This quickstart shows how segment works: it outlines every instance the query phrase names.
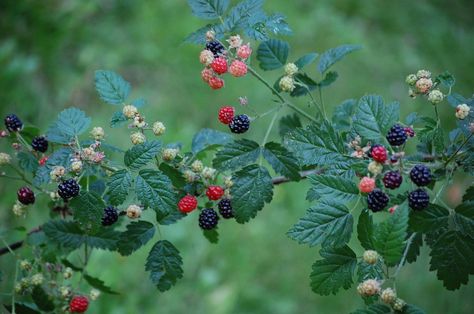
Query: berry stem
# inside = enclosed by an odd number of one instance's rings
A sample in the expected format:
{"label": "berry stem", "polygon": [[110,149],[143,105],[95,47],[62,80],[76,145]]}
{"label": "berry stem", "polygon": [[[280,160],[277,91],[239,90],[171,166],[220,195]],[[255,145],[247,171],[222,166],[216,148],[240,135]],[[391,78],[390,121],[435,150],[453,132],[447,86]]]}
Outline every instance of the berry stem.
{"label": "berry stem", "polygon": [[445,163],[444,166],[446,167],[454,158],[457,154],[472,137],[474,134],[474,133],[471,133],[466,139],[458,148]]}
{"label": "berry stem", "polygon": [[327,117],[324,103],[322,95],[322,89],[320,85],[318,88],[320,101],[321,105],[322,112],[325,120],[328,120]]}
{"label": "berry stem", "polygon": [[15,314],[16,312],[15,306],[16,304],[15,296],[16,298],[15,290],[15,286],[18,275],[19,265],[19,261],[17,258],[15,265],[15,272],[13,284],[12,293],[12,314]]}
{"label": "berry stem", "polygon": [[[266,143],[270,134],[277,117],[278,117],[279,111],[278,109],[274,114],[270,123],[268,127],[265,135],[260,146],[263,147]],[[259,165],[262,165],[263,159],[263,158],[261,155]]]}
{"label": "berry stem", "polygon": [[392,277],[394,279],[397,277],[400,271],[406,260],[408,253],[410,247],[416,234],[417,233],[412,233],[412,235],[408,238],[404,252],[399,264],[398,265]]}
{"label": "berry stem", "polygon": [[25,146],[28,151],[32,152],[33,150],[30,144],[24,139],[20,133],[21,132],[17,132],[15,133],[18,140]]}

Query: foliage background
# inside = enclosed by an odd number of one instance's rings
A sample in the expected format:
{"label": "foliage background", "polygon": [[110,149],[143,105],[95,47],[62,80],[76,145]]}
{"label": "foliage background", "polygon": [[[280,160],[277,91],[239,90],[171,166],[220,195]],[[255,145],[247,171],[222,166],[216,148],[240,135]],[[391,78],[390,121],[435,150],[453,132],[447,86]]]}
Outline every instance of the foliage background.
{"label": "foliage background", "polygon": [[[199,47],[180,44],[183,38],[202,24],[192,16],[185,1],[141,1],[3,0],[0,5],[0,116],[15,111],[25,122],[45,128],[63,107],[78,106],[94,117],[94,125],[105,126],[109,141],[123,147],[126,131],[107,127],[113,108],[100,103],[93,88],[93,72],[97,69],[112,69],[133,83],[135,95],[144,96],[149,102],[143,111],[149,121],[162,120],[168,126],[164,141],[182,141],[187,148],[194,133],[205,126],[225,130],[216,120],[216,109],[223,104],[236,104],[237,97],[246,95],[257,110],[263,111],[272,105],[268,91],[257,87],[253,78],[227,79],[225,89],[213,92],[200,80]],[[104,295],[90,307],[92,313],[152,313],[218,313],[347,313],[363,304],[353,288],[336,296],[321,297],[310,292],[308,275],[311,263],[316,259],[317,250],[298,245],[284,234],[308,207],[304,188],[295,183],[277,187],[274,201],[250,223],[242,226],[228,221],[222,225],[219,245],[210,245],[201,235],[194,216],[160,231],[175,244],[183,253],[185,276],[171,292],[160,295],[146,277],[143,266],[149,248],[142,248],[139,253],[127,258],[97,250],[92,256],[89,271],[104,280],[124,295],[118,297]],[[292,47],[290,60],[310,51],[320,52],[343,43],[363,44],[364,48],[336,66],[341,77],[325,93],[325,103],[333,107],[348,98],[358,98],[367,93],[377,93],[389,100],[400,100],[404,114],[415,111],[431,114],[432,108],[427,102],[409,99],[404,81],[405,75],[424,67],[436,73],[448,70],[457,78],[456,91],[468,97],[473,92],[474,46],[473,1],[413,1],[327,0],[316,1],[306,0],[271,0],[264,6],[271,11],[285,12],[296,36],[288,38]],[[398,287],[401,297],[418,305],[429,313],[474,313],[474,284],[454,292],[447,292],[429,269],[427,255],[424,251],[417,264],[403,268]],[[48,219],[48,209],[38,202],[25,221],[14,218],[11,212],[18,183],[2,180],[0,184],[0,227],[4,229],[16,226],[34,227]],[[0,265],[4,278],[0,285],[1,293],[10,289],[12,257],[1,256]],[[459,178],[458,184],[451,186],[445,199],[450,205],[459,202],[465,185],[472,178]],[[443,102],[439,109],[447,127],[454,119],[453,108]],[[252,134],[260,138],[268,122],[263,119],[253,125]],[[11,241],[21,238],[22,232],[12,231],[7,236]],[[6,150],[5,144],[0,142],[1,151]],[[275,79],[279,73],[268,74]]]}

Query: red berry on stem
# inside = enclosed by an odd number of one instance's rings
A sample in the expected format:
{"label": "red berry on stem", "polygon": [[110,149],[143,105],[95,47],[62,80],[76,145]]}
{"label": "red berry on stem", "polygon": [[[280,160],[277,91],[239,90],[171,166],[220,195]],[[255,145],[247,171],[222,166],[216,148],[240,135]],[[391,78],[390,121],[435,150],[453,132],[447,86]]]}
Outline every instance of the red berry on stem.
{"label": "red berry on stem", "polygon": [[224,194],[224,190],[219,186],[209,186],[206,192],[207,197],[208,195],[209,200],[219,200]]}
{"label": "red berry on stem", "polygon": [[89,301],[87,297],[83,296],[74,296],[71,300],[69,304],[69,311],[72,313],[83,313],[87,311],[89,305]]}
{"label": "red berry on stem", "polygon": [[247,72],[247,65],[243,62],[239,60],[234,60],[230,66],[229,71],[234,77],[239,77],[244,76]]}
{"label": "red berry on stem", "polygon": [[226,59],[222,57],[217,57],[219,58],[215,58],[214,60],[211,64],[211,68],[218,74],[222,74],[227,72],[227,61]]}
{"label": "red berry on stem", "polygon": [[224,82],[221,78],[215,77],[211,77],[208,82],[209,86],[213,89],[219,89],[223,87],[224,86]]}
{"label": "red berry on stem", "polygon": [[218,116],[219,121],[224,124],[229,124],[232,120],[234,116],[235,112],[235,111],[234,107],[230,106],[224,106],[219,109]]}
{"label": "red berry on stem", "polygon": [[387,159],[387,151],[385,147],[381,145],[374,145],[371,150],[371,157],[376,161],[383,164]]}
{"label": "red berry on stem", "polygon": [[197,208],[197,204],[198,204],[197,200],[194,196],[190,195],[185,195],[178,203],[178,207],[180,211],[184,213],[188,213],[192,211]]}
{"label": "red berry on stem", "polygon": [[364,193],[368,193],[372,192],[375,188],[375,181],[373,178],[367,177],[363,177],[360,182],[359,184],[359,188],[360,192]]}

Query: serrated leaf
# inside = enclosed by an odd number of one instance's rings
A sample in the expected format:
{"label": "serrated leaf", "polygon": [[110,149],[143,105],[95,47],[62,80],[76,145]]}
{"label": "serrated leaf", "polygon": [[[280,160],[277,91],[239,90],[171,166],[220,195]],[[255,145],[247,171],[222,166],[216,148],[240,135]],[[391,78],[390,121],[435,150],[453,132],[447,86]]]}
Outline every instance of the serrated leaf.
{"label": "serrated leaf", "polygon": [[357,262],[356,254],[347,246],[339,248],[335,249],[333,248],[323,249],[319,252],[324,259],[315,262],[312,267],[312,272],[310,276],[311,280],[311,287],[314,293],[322,295],[336,294],[341,287],[346,290],[350,288],[353,282],[352,278],[354,273]]}
{"label": "serrated leaf", "polygon": [[23,152],[19,152],[17,155],[19,165],[25,172],[34,173],[38,168],[38,161],[34,155],[30,153]]}
{"label": "serrated leaf", "polygon": [[119,241],[120,233],[110,228],[101,228],[98,232],[93,235],[85,235],[84,240],[90,247],[112,251],[116,250],[118,241]]}
{"label": "serrated leaf", "polygon": [[135,222],[132,222],[126,226],[127,230],[120,235],[120,239],[117,246],[120,254],[125,256],[131,254],[146,244],[150,240],[152,239],[155,233],[155,228],[153,224],[149,222],[145,221],[139,221]]}
{"label": "serrated leaf", "polygon": [[205,19],[216,19],[224,15],[225,12],[228,7],[230,0],[188,0],[188,3],[192,10],[192,14],[200,18]]}
{"label": "serrated leaf", "polygon": [[[294,78],[297,84],[295,84],[295,88],[290,92],[290,96],[295,97],[303,96],[309,93],[315,89],[320,85],[305,73],[298,73],[294,75]],[[279,86],[278,85],[278,90],[280,90]],[[279,80],[278,83],[279,85]]]}
{"label": "serrated leaf", "polygon": [[124,157],[124,161],[125,165],[131,169],[135,170],[140,168],[152,161],[159,152],[162,146],[160,141],[152,140],[153,141],[148,141],[142,144],[135,145],[130,149],[126,151]]}
{"label": "serrated leaf", "polygon": [[352,123],[352,116],[354,113],[357,103],[355,99],[346,100],[335,108],[332,119],[333,123],[335,123],[338,129],[345,130],[350,130]]}
{"label": "serrated leaf", "polygon": [[400,259],[405,247],[405,242],[408,224],[408,207],[406,203],[402,203],[398,208],[390,217],[383,222],[377,225],[374,234],[374,248],[384,259],[388,266],[393,266],[397,264]]}
{"label": "serrated leaf", "polygon": [[122,125],[129,120],[127,118],[122,111],[116,111],[112,116],[110,123],[110,127],[112,128],[121,126]]}
{"label": "serrated leaf", "polygon": [[196,154],[208,148],[219,145],[224,145],[227,143],[232,141],[232,136],[226,133],[210,129],[202,129],[194,135],[192,142],[192,153]]}
{"label": "serrated leaf", "polygon": [[392,312],[391,308],[389,306],[382,304],[373,304],[368,307],[369,308],[364,309],[360,309],[353,312],[350,314],[391,314]]}
{"label": "serrated leaf", "polygon": [[[217,29],[217,24],[209,24],[188,35],[183,41],[185,43],[202,45],[206,43],[206,34],[209,30],[213,30]],[[222,33],[217,33],[216,31],[216,38],[218,39],[222,37]]]}
{"label": "serrated leaf", "polygon": [[436,231],[440,226],[448,227],[449,211],[445,208],[435,204],[429,204],[428,207],[421,211],[410,211],[409,220],[409,224],[410,230],[417,232],[422,232],[427,233],[432,231]]}
{"label": "serrated leaf", "polygon": [[288,57],[289,49],[289,44],[284,41],[276,39],[271,39],[261,43],[258,48],[257,53],[257,58],[260,62],[260,66],[264,71],[270,70],[274,70],[283,67],[286,63]]}
{"label": "serrated leaf", "polygon": [[65,267],[68,267],[75,271],[83,272],[83,268],[81,267],[79,267],[73,264],[68,260],[66,259],[62,259],[61,262]]}
{"label": "serrated leaf", "polygon": [[420,253],[420,249],[423,245],[423,234],[421,233],[417,233],[413,238],[410,246],[407,252],[406,261],[406,262],[411,263],[415,262]]}
{"label": "serrated leaf", "polygon": [[[32,295],[31,295],[33,300],[39,309],[43,311],[49,312],[54,310],[55,306],[52,300],[52,299],[45,291],[41,286],[35,286],[33,289]],[[19,311],[17,311],[18,314],[22,313]]]}
{"label": "serrated leaf", "polygon": [[340,247],[347,243],[350,239],[352,233],[353,223],[353,217],[346,206],[336,201],[329,199],[325,199],[320,202],[309,209],[305,214],[287,233],[289,237],[301,244],[308,244],[313,247],[320,244],[324,247],[330,246],[335,247]]}
{"label": "serrated leaf", "polygon": [[361,98],[356,109],[355,116],[353,120],[353,126],[357,133],[366,139],[374,140],[378,140],[386,135],[387,131],[392,127],[395,122],[399,120],[399,104],[395,102],[385,105],[381,96],[373,95],[369,95]]}
{"label": "serrated leaf", "polygon": [[329,86],[336,81],[338,77],[338,73],[334,71],[330,71],[326,73],[323,79],[319,82],[319,86],[322,87],[327,87]]}
{"label": "serrated leaf", "polygon": [[315,61],[318,56],[318,53],[309,53],[305,55],[304,55],[294,62],[294,64],[299,68],[297,69],[301,69],[305,66],[310,64]]}
{"label": "serrated leaf", "polygon": [[247,165],[255,162],[260,155],[261,149],[258,143],[250,140],[245,139],[241,139],[233,142],[228,143],[217,152],[213,161],[213,166],[217,169],[222,171],[227,170],[233,170],[238,169]]}
{"label": "serrated leaf", "polygon": [[263,155],[264,157],[276,172],[293,180],[297,181],[301,178],[299,172],[300,168],[296,161],[296,159],[292,152],[289,151],[279,143],[270,142],[265,144],[263,151]]}
{"label": "serrated leaf", "polygon": [[174,190],[170,179],[160,171],[147,169],[145,169],[140,171],[136,179],[136,194],[138,199],[145,207],[149,207],[158,212],[168,213],[173,211],[176,207],[177,201],[177,196]]}
{"label": "serrated leaf", "polygon": [[452,88],[455,84],[455,79],[453,75],[447,71],[443,72],[445,73],[440,74],[435,78],[434,82],[437,83],[443,84],[444,86],[448,88]]}
{"label": "serrated leaf", "polygon": [[104,283],[105,282],[97,278],[91,276],[87,274],[84,274],[83,277],[91,287],[95,288],[104,293],[114,295],[119,295],[119,293],[114,291]]}
{"label": "serrated leaf", "polygon": [[105,206],[104,202],[100,196],[94,192],[81,191],[79,195],[71,200],[69,205],[73,209],[73,213],[74,219],[81,227],[84,230],[88,233],[94,233],[100,228]]}
{"label": "serrated leaf", "polygon": [[471,185],[466,191],[464,195],[462,200],[463,202],[474,201],[474,185]]}
{"label": "serrated leaf", "polygon": [[383,281],[385,277],[383,267],[383,261],[379,258],[375,264],[369,264],[362,260],[358,262],[358,271],[357,269],[358,281],[360,282],[364,281],[368,279],[377,279],[381,281]]}
{"label": "serrated leaf", "polygon": [[283,137],[288,133],[294,130],[295,129],[302,127],[302,124],[300,119],[298,115],[296,113],[291,115],[287,115],[281,118],[279,124],[279,133],[281,137]]}
{"label": "serrated leaf", "polygon": [[77,136],[85,132],[88,128],[92,120],[82,111],[76,108],[68,108],[59,113],[58,117],[54,123],[50,125],[48,129],[47,134],[48,141],[56,143],[64,144],[68,144]]}
{"label": "serrated leaf", "polygon": [[216,228],[211,230],[203,230],[203,234],[205,237],[209,242],[214,244],[218,243],[219,238],[219,234]]}
{"label": "serrated leaf", "polygon": [[468,236],[474,239],[474,201],[465,201],[454,209],[456,213],[453,218],[456,230],[460,231],[464,235]]}
{"label": "serrated leaf", "polygon": [[318,70],[322,73],[326,72],[332,65],[339,61],[343,58],[348,54],[354,51],[358,50],[363,47],[359,45],[342,45],[328,50],[322,54],[318,66]]}
{"label": "serrated leaf", "polygon": [[109,104],[116,105],[120,105],[124,104],[129,95],[131,88],[130,83],[124,80],[121,76],[114,72],[110,71],[103,70],[99,70],[95,72],[95,85],[96,89],[99,94],[100,98],[105,102]]}
{"label": "serrated leaf", "polygon": [[232,201],[232,205],[237,223],[244,223],[255,217],[258,211],[262,209],[265,203],[269,203],[272,199],[273,195],[273,186],[272,179],[267,169],[257,165],[250,165],[243,168],[232,176],[232,180],[234,183],[231,189]]}
{"label": "serrated leaf", "polygon": [[430,243],[431,249],[430,271],[437,271],[437,278],[443,281],[443,285],[449,290],[454,290],[459,289],[462,284],[467,284],[469,279],[469,275],[474,274],[474,265],[472,261],[474,258],[474,242],[470,237],[455,231],[447,231],[442,234],[432,243]]}
{"label": "serrated leaf", "polygon": [[186,184],[185,178],[184,177],[180,170],[166,163],[161,163],[159,166],[159,170],[161,170],[165,175],[169,177],[173,184],[176,188],[183,188]]}
{"label": "serrated leaf", "polygon": [[230,32],[248,28],[252,26],[251,20],[254,15],[261,12],[261,8],[263,4],[264,0],[243,0],[233,7],[224,21],[224,28]]}
{"label": "serrated leaf", "polygon": [[110,176],[107,183],[108,191],[107,193],[109,197],[109,203],[116,206],[122,204],[126,199],[132,184],[132,177],[129,171],[125,169],[123,169],[115,172]]}
{"label": "serrated leaf", "polygon": [[183,274],[182,263],[182,259],[177,249],[173,245],[173,244],[166,240],[162,240],[157,242],[153,247],[147,258],[146,267],[146,271],[150,271],[150,280],[156,285],[159,290],[163,292],[170,289],[175,284],[178,279],[182,278]]}
{"label": "serrated leaf", "polygon": [[352,180],[344,178],[340,176],[326,175],[315,175],[309,177],[310,182],[312,186],[308,192],[311,197],[306,199],[313,201],[319,199],[330,199],[344,203],[350,202],[356,199],[359,195],[359,191],[357,186]]}
{"label": "serrated leaf", "polygon": [[170,225],[175,223],[186,216],[187,215],[181,212],[176,208],[170,212],[162,212],[160,211],[156,212],[156,216],[157,222],[161,225]]}

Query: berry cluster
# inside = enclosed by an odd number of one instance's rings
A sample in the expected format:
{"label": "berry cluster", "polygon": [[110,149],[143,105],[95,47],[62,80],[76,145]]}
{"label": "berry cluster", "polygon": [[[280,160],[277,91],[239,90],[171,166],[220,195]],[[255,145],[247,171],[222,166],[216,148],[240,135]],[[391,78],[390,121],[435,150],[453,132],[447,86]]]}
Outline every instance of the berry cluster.
{"label": "berry cluster", "polygon": [[410,86],[409,93],[410,97],[415,98],[419,95],[427,96],[428,101],[435,105],[443,101],[445,95],[436,87],[439,83],[436,79],[434,83],[431,77],[431,72],[426,70],[420,70],[415,74],[409,74],[406,78],[406,83]]}
{"label": "berry cluster", "polygon": [[233,133],[240,134],[244,133],[248,131],[250,127],[250,119],[247,115],[243,114],[237,115],[235,117],[235,108],[231,106],[224,106],[219,109],[218,116],[219,121],[224,124],[228,125],[231,132]]}
{"label": "berry cluster", "polygon": [[[410,178],[412,182],[416,185],[420,187],[426,186],[430,184],[432,180],[431,170],[424,165],[420,164],[413,167],[410,172]],[[419,188],[409,193],[408,198],[409,207],[415,210],[421,210],[429,206],[429,195],[423,188]]]}

